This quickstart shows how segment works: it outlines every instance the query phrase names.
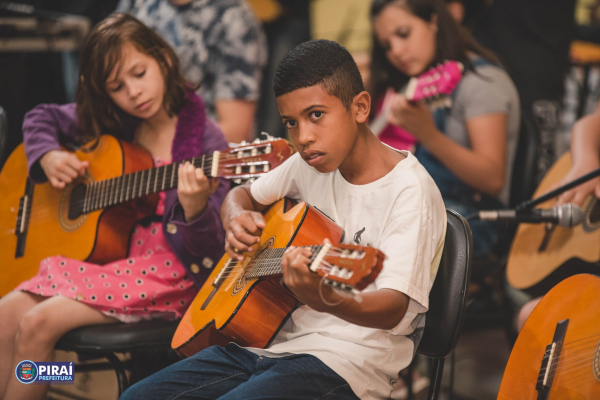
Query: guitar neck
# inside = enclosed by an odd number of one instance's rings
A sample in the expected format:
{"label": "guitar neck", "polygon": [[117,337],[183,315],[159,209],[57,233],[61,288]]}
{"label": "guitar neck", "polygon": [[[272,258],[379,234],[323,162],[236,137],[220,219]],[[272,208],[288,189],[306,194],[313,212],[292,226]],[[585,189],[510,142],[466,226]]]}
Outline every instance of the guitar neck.
{"label": "guitar neck", "polygon": [[[245,276],[247,279],[268,277],[282,274],[281,262],[285,252],[288,248],[269,248],[264,250],[256,257],[250,261],[246,267],[247,271],[249,271]],[[325,245],[314,245],[312,246],[301,246],[311,250],[310,264],[312,264],[321,256],[322,259],[321,251]],[[228,275],[228,269],[237,267],[235,260],[232,259],[227,267],[223,268],[220,275],[216,278],[215,285]]]}
{"label": "guitar neck", "polygon": [[[178,186],[178,167],[180,163],[178,162],[154,168],[143,170],[113,178],[96,182],[92,182],[80,187],[79,191],[74,190],[72,197],[73,203],[80,206],[80,213],[84,214],[132,200],[148,195],[172,189]],[[216,151],[212,154],[181,161],[188,161],[197,168],[201,168],[207,177],[217,177],[220,152]]]}

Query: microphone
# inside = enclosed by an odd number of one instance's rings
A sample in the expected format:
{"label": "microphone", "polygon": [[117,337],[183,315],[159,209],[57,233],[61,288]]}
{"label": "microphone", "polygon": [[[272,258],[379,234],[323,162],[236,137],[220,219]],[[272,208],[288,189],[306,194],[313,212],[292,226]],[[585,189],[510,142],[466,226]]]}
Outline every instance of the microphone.
{"label": "microphone", "polygon": [[581,208],[571,203],[568,203],[548,209],[535,209],[517,212],[516,210],[499,210],[481,211],[476,214],[476,218],[487,221],[502,221],[522,223],[544,223],[549,222],[564,227],[572,227],[582,223],[584,219],[584,214]]}

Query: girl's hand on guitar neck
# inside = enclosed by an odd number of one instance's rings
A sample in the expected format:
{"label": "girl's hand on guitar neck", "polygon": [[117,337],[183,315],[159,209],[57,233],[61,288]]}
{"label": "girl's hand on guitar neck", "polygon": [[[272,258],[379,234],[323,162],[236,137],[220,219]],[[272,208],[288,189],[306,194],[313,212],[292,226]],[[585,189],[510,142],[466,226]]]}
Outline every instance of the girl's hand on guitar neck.
{"label": "girl's hand on guitar neck", "polygon": [[417,139],[425,145],[439,133],[435,124],[431,111],[427,105],[421,101],[417,102],[410,102],[403,94],[397,94],[393,100],[388,118],[388,122],[394,125],[402,128],[409,132]]}
{"label": "girl's hand on guitar neck", "polygon": [[179,164],[177,193],[179,201],[184,211],[185,220],[188,222],[192,221],[199,217],[206,207],[208,203],[208,198],[215,192],[219,185],[219,181],[215,178],[210,180],[205,176],[202,169],[194,167],[190,162]]}
{"label": "girl's hand on guitar neck", "polygon": [[75,154],[59,150],[52,150],[41,156],[39,163],[50,183],[55,189],[62,189],[76,178],[84,175],[89,164],[87,161],[80,161]]}

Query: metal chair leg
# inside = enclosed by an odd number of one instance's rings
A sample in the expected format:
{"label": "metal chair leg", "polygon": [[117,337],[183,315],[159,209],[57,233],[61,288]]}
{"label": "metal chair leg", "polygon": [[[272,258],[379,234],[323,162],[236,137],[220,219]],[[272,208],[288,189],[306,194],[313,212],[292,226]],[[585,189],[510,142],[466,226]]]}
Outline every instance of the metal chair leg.
{"label": "metal chair leg", "polygon": [[442,381],[443,370],[444,366],[445,358],[436,358],[433,362],[432,369],[430,377],[430,383],[429,392],[426,400],[437,400],[439,394]]}
{"label": "metal chair leg", "polygon": [[117,378],[118,383],[119,397],[129,386],[125,371],[124,365],[118,358],[115,354],[111,353],[105,355],[105,357],[110,363],[115,371]]}

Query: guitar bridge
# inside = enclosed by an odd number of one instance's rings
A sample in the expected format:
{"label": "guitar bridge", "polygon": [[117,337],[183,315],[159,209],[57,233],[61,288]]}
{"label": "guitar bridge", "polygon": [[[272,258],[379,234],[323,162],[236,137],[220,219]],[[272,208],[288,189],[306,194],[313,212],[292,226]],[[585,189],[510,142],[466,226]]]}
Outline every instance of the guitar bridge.
{"label": "guitar bridge", "polygon": [[25,246],[29,222],[31,208],[33,197],[33,193],[34,185],[30,179],[28,178],[26,182],[25,191],[19,202],[19,208],[15,230],[15,234],[17,237],[17,245],[15,251],[15,258],[23,257],[25,250]]}
{"label": "guitar bridge", "polygon": [[536,387],[538,394],[537,400],[547,400],[549,395],[555,373],[555,368],[561,352],[569,320],[566,319],[557,323],[552,343],[546,347],[540,371],[539,372]]}

